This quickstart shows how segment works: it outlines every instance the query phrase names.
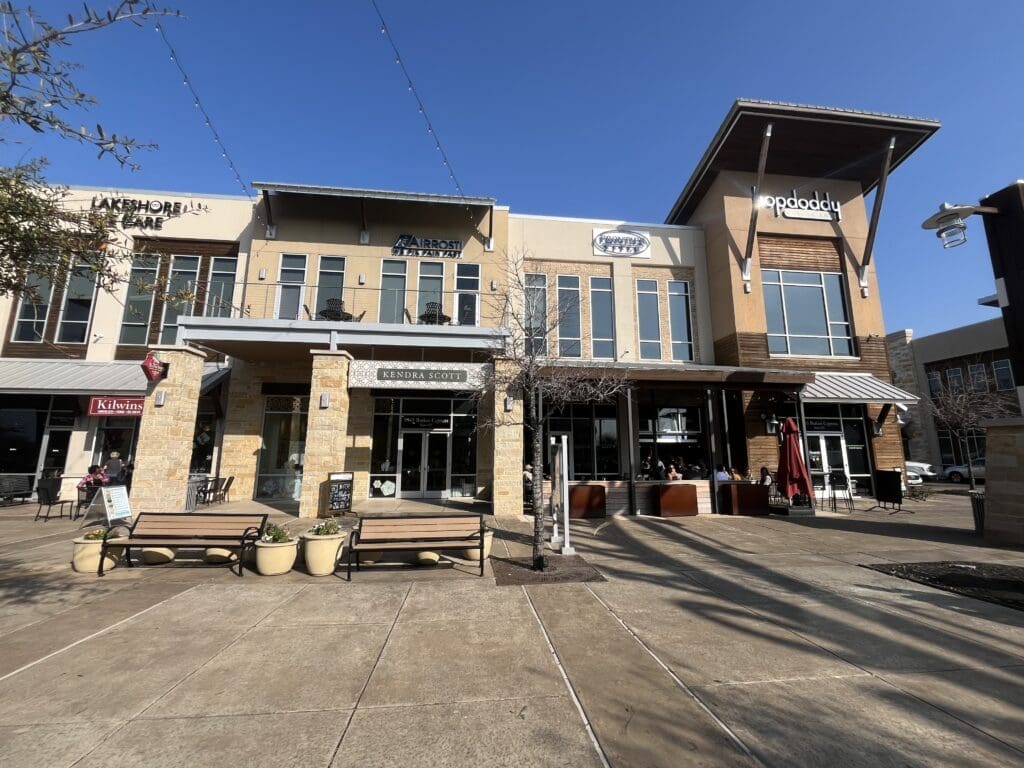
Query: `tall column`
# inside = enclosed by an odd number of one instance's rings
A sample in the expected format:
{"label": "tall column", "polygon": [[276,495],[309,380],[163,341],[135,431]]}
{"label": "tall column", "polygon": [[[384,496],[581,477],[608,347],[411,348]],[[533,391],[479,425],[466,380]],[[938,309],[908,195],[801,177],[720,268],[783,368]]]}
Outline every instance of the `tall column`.
{"label": "tall column", "polygon": [[349,415],[348,368],[351,356],[342,350],[313,350],[310,399],[304,458],[299,517],[316,517],[319,509],[322,484],[326,481],[329,472],[342,470],[345,466],[346,441]]}
{"label": "tall column", "polygon": [[[523,512],[523,451],[524,429],[523,421],[524,405],[520,393],[515,393],[511,411],[506,412],[506,391],[495,391],[492,402],[494,454],[493,469],[493,515],[498,516],[521,516]],[[506,378],[500,374],[500,367],[508,364],[495,360],[497,381]],[[541,482],[542,467],[534,467],[534,477]]]}
{"label": "tall column", "polygon": [[[135,466],[130,500],[133,514],[145,512],[177,512],[183,510],[189,473],[205,355],[195,349],[179,346],[159,346],[153,348],[160,360],[169,365],[167,378],[151,384],[146,396],[134,462]],[[157,397],[162,397],[162,405],[157,405]]]}

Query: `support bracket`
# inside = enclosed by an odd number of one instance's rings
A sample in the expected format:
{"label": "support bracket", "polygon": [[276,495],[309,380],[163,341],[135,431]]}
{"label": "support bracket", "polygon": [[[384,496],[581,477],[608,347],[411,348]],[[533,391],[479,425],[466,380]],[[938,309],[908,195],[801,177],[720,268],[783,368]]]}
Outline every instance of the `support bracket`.
{"label": "support bracket", "polygon": [[767,123],[764,128],[755,184],[751,191],[751,212],[748,230],[748,236],[742,264],[742,271],[741,276],[743,281],[745,293],[751,293],[751,268],[753,247],[756,235],[757,220],[760,207],[759,203],[760,191],[765,171],[768,151],[773,129],[773,123]]}
{"label": "support bracket", "polygon": [[268,190],[263,190],[262,194],[266,219],[266,224],[265,239],[272,240],[276,238],[277,228],[274,222],[270,200],[270,196]]}
{"label": "support bracket", "polygon": [[893,152],[896,144],[896,136],[891,136],[884,156],[877,188],[875,194],[872,213],[861,264],[858,268],[858,280],[862,298],[867,298],[869,294],[867,278],[867,272],[873,256],[873,247],[877,231],[878,224]]}

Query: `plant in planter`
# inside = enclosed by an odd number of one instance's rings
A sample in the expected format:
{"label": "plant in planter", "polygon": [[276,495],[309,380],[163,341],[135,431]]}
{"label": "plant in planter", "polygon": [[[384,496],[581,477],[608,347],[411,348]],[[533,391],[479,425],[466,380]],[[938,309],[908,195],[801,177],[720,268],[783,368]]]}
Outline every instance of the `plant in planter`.
{"label": "plant in planter", "polygon": [[[97,573],[99,566],[101,550],[106,529],[102,528],[94,528],[72,541],[74,546],[72,564],[73,570],[82,573]],[[124,548],[108,546],[106,555],[104,559],[104,571],[112,569],[119,563],[123,555]]]}
{"label": "plant in planter", "polygon": [[341,531],[337,522],[333,520],[326,520],[315,525],[303,534],[305,560],[308,573],[314,576],[325,576],[334,573],[344,541],[345,534]]}
{"label": "plant in planter", "polygon": [[283,574],[291,570],[297,555],[298,541],[287,530],[280,526],[272,523],[267,526],[262,537],[256,543],[256,562],[258,573],[266,576]]}
{"label": "plant in planter", "polygon": [[[483,550],[483,556],[485,560],[490,557],[491,550],[493,539],[493,531],[484,523],[481,532],[484,541]],[[468,560],[480,561],[480,551],[479,547],[463,549],[463,557]]]}

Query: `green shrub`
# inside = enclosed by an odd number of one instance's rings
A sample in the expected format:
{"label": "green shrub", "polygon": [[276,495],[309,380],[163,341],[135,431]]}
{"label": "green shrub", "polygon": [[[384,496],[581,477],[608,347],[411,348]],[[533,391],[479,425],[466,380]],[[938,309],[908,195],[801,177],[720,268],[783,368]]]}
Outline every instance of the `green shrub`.
{"label": "green shrub", "polygon": [[338,523],[333,520],[326,520],[311,527],[307,532],[308,535],[317,536],[325,536],[336,535],[340,533],[340,529]]}

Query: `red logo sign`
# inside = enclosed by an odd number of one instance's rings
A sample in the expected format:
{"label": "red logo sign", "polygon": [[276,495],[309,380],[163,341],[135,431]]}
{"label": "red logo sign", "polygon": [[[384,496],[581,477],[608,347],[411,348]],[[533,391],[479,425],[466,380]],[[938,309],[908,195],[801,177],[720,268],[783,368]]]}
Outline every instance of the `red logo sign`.
{"label": "red logo sign", "polygon": [[164,363],[157,359],[154,353],[150,351],[142,362],[141,366],[146,377],[150,381],[156,381],[164,377]]}
{"label": "red logo sign", "polygon": [[138,397],[95,396],[90,398],[88,416],[119,416],[142,417],[145,397]]}

